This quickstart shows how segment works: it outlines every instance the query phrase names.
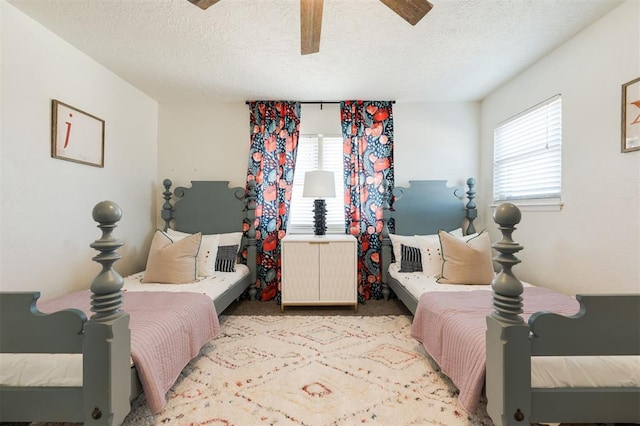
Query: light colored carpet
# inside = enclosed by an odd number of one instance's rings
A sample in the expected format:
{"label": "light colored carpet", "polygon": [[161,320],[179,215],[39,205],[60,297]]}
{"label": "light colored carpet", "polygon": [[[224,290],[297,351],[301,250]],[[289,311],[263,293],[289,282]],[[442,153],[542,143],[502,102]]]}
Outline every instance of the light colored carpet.
{"label": "light colored carpet", "polygon": [[273,301],[252,301],[245,299],[234,302],[226,308],[222,315],[249,315],[253,316],[272,315],[299,315],[322,316],[338,315],[342,316],[346,315],[357,316],[412,315],[403,303],[396,298],[388,300],[368,300],[363,304],[358,304],[357,310],[350,306],[288,306],[283,311],[280,305]]}
{"label": "light colored carpet", "polygon": [[445,379],[436,372],[419,344],[409,336],[411,316],[221,316],[222,334],[204,347],[200,355],[189,364],[168,395],[169,402],[161,414],[151,415],[141,396],[124,423],[129,425],[174,424],[259,425],[267,424],[290,425],[346,425],[365,424],[388,425],[491,425],[483,403],[477,415],[469,416],[458,404],[456,396]]}

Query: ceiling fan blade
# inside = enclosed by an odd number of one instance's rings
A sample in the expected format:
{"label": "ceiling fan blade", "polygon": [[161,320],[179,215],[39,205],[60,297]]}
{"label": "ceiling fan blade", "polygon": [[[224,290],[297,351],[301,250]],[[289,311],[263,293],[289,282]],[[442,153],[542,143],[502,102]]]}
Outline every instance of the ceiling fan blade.
{"label": "ceiling fan blade", "polygon": [[209,7],[215,4],[221,0],[188,0],[188,1],[202,9],[205,10]]}
{"label": "ceiling fan blade", "polygon": [[301,47],[301,54],[303,55],[315,53],[319,52],[323,9],[323,0],[300,0],[300,13]]}
{"label": "ceiling fan blade", "polygon": [[412,25],[415,25],[432,9],[433,5],[427,0],[379,0]]}

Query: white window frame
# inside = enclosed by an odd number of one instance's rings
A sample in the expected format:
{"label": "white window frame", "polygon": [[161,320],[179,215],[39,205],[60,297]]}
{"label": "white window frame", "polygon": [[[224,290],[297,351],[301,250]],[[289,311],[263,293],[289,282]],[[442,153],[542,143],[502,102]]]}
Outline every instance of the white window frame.
{"label": "white window frame", "polygon": [[[327,234],[345,234],[344,203],[343,162],[342,152],[343,144],[342,135],[306,134],[299,137],[294,179],[293,183],[289,217],[289,222],[287,226],[287,234],[310,234],[314,233],[313,218],[313,211],[314,199],[302,197],[305,173],[314,170],[326,170],[334,172],[336,198],[325,198],[327,209]],[[329,159],[325,158],[325,154],[329,155],[329,148],[336,164],[325,164]],[[315,140],[317,151],[310,151],[304,144],[313,144]],[[325,143],[335,143],[332,147],[325,147]]]}
{"label": "white window frame", "polygon": [[558,94],[498,124],[494,130],[493,195],[494,206],[502,202],[508,201],[528,210],[558,210],[562,208],[561,196],[562,188],[562,96]]}

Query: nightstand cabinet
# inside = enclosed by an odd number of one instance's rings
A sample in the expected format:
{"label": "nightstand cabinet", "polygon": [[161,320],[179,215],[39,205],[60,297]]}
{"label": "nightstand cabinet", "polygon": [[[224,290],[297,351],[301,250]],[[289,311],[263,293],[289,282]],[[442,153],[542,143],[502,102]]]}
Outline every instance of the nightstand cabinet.
{"label": "nightstand cabinet", "polygon": [[300,305],[353,305],[357,311],[357,240],[352,235],[286,235],[281,242],[282,264],[282,294],[281,309],[284,310],[285,306]]}

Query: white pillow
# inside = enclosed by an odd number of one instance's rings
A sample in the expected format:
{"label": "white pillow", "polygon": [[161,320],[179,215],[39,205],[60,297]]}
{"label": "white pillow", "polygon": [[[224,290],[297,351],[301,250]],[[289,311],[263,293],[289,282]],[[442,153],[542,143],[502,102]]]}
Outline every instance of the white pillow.
{"label": "white pillow", "polygon": [[[198,260],[199,276],[209,276],[214,274],[216,259],[219,247],[236,245],[239,251],[241,247],[243,232],[231,232],[233,233],[210,234],[202,236],[202,242]],[[168,229],[167,234],[174,239],[181,239],[191,234]]]}
{"label": "white pillow", "polygon": [[[389,234],[392,244],[392,248],[395,260],[395,261],[400,263],[402,259],[401,245],[419,248],[419,243],[418,238],[424,237],[429,238],[435,237],[439,244],[438,234],[425,235],[403,236],[404,235]],[[463,233],[461,227],[450,232],[450,234],[462,237]],[[424,263],[423,266],[424,269]]]}
{"label": "white pillow", "polygon": [[389,234],[392,244],[392,248],[394,257],[396,262],[400,263],[402,258],[401,255],[401,245],[412,247],[418,247],[418,243],[415,237],[411,236],[405,236],[393,234]]}
{"label": "white pillow", "polygon": [[220,237],[219,242],[219,246],[230,246],[237,245],[240,250],[242,241],[243,232],[233,232],[231,233],[225,233],[219,234]]}
{"label": "white pillow", "polygon": [[449,231],[448,233],[454,236],[460,237],[464,237],[462,228],[458,228],[452,231]]}
{"label": "white pillow", "polygon": [[442,260],[439,235],[434,234],[432,235],[416,236],[415,238],[418,243],[418,246],[420,250],[422,266],[422,273],[428,277],[435,277],[441,273]]}
{"label": "white pillow", "polygon": [[[198,276],[203,277],[212,275],[215,271],[215,263],[219,245],[220,235],[218,234],[211,234],[209,235],[202,235],[202,240],[200,250],[198,254]],[[173,241],[178,241],[193,234],[190,234],[168,229],[167,234]]]}
{"label": "white pillow", "polygon": [[[430,235],[416,235],[415,238],[420,249],[422,264],[423,274],[428,277],[433,278],[437,278],[442,272],[442,262],[443,262],[440,238],[438,234],[434,234]],[[448,235],[459,238],[464,241],[467,241],[478,234],[463,236],[462,229],[460,228],[448,233]]]}

